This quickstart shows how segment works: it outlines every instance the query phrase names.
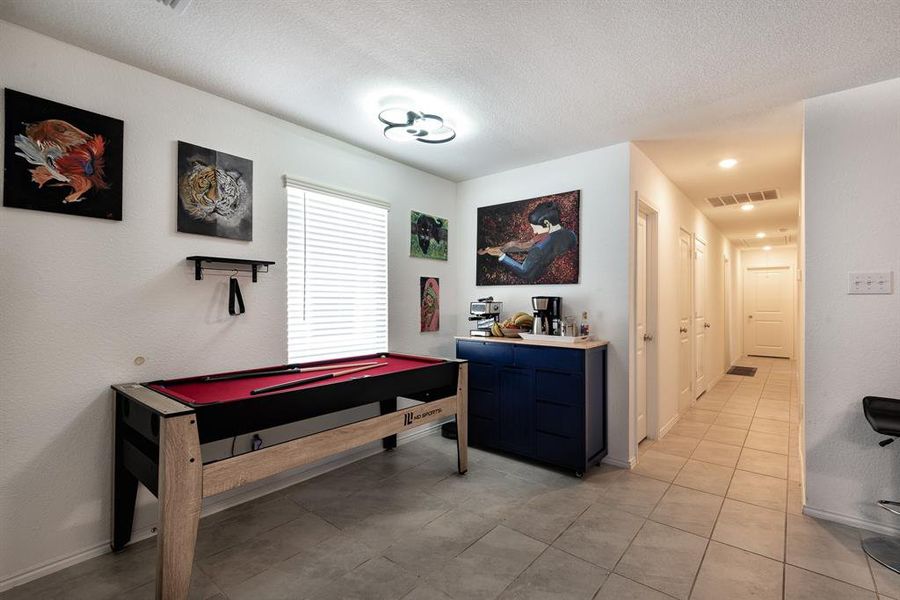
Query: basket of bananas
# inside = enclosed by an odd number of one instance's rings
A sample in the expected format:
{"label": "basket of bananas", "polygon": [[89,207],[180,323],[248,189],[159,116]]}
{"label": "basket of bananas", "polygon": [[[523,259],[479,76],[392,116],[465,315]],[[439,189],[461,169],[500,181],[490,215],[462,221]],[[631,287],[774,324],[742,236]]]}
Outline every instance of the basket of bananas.
{"label": "basket of bananas", "polygon": [[519,338],[521,331],[530,331],[534,322],[533,315],[523,312],[517,312],[511,317],[499,323],[494,323],[491,328],[492,335],[496,337],[500,337]]}

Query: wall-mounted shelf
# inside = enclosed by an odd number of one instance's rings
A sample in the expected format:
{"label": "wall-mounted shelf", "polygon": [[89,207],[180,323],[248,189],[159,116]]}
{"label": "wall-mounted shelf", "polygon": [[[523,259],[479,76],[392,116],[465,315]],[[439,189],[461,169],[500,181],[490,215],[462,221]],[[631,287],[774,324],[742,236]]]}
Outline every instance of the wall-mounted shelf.
{"label": "wall-mounted shelf", "polygon": [[[199,256],[188,256],[186,260],[195,262],[195,280],[202,280],[203,270],[237,272],[248,272],[252,274],[252,281],[257,283],[257,276],[259,272],[267,273],[270,265],[275,265],[275,261],[271,261],[251,259],[229,258],[197,255]],[[265,269],[260,271],[261,266]]]}

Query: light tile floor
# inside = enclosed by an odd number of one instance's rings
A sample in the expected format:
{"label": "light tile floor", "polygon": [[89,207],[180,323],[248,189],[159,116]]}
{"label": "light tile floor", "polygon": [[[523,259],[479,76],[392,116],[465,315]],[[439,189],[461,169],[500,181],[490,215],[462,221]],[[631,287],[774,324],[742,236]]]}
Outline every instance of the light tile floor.
{"label": "light tile floor", "polygon": [[[749,358],[740,363],[760,368],[754,378],[727,376],[706,393],[662,441],[641,443],[639,464],[631,471],[603,467],[592,469],[584,479],[472,448],[469,474],[455,475],[455,445],[436,434],[202,520],[191,592],[193,600],[341,599],[468,600],[482,599],[709,600],[900,600],[900,577],[867,559],[858,546],[864,531],[801,516],[798,440],[799,409],[794,372],[789,361]],[[0,599],[152,599],[155,549],[150,540],[135,544],[119,555],[105,555],[0,594]]]}

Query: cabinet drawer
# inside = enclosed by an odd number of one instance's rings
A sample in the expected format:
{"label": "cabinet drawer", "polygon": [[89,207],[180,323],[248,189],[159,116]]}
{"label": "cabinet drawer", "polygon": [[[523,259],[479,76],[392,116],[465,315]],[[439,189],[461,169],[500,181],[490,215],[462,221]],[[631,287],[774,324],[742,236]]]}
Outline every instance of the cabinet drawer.
{"label": "cabinet drawer", "polygon": [[515,363],[518,367],[547,369],[559,371],[582,373],[584,369],[585,354],[582,350],[526,346],[514,346]]}
{"label": "cabinet drawer", "polygon": [[469,361],[469,385],[470,389],[475,389],[489,391],[493,392],[496,388],[497,384],[497,370],[493,365],[482,363]]}
{"label": "cabinet drawer", "polygon": [[474,445],[489,447],[496,447],[499,435],[498,423],[496,420],[484,418],[476,415],[470,415],[468,422],[469,442]]}
{"label": "cabinet drawer", "polygon": [[470,415],[496,420],[499,416],[498,409],[497,397],[495,393],[481,390],[471,389],[468,398],[468,409]]}
{"label": "cabinet drawer", "polygon": [[470,361],[500,365],[513,365],[513,347],[510,345],[477,341],[459,340],[457,343],[457,358],[465,359]]}
{"label": "cabinet drawer", "polygon": [[541,370],[535,370],[535,398],[568,405],[583,406],[584,402],[584,377],[580,374],[572,374]]}
{"label": "cabinet drawer", "polygon": [[565,438],[541,432],[535,432],[535,458],[564,467],[579,471],[583,469],[584,458],[580,441],[575,438]]}
{"label": "cabinet drawer", "polygon": [[535,404],[535,428],[538,433],[547,433],[562,437],[575,438],[583,431],[583,414],[581,408],[573,406],[542,402],[538,400]]}

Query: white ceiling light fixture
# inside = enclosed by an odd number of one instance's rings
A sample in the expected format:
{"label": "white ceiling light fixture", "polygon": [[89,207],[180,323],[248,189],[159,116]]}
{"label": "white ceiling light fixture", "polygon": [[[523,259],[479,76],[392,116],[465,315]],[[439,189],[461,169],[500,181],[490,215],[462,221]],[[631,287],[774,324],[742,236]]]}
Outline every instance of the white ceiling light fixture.
{"label": "white ceiling light fixture", "polygon": [[766,237],[766,233],[764,232],[760,232],[756,233],[756,238],[758,239],[762,239]]}
{"label": "white ceiling light fixture", "polygon": [[416,141],[429,144],[443,144],[456,138],[456,131],[445,123],[443,118],[437,115],[404,108],[391,108],[382,111],[378,116],[379,121],[386,125],[383,132],[385,137],[393,141],[402,142]]}
{"label": "white ceiling light fixture", "polygon": [[747,211],[751,211],[756,207],[752,204],[742,204],[740,207],[741,210],[746,212]]}
{"label": "white ceiling light fixture", "polygon": [[733,158],[727,158],[722,160],[718,163],[719,167],[725,169],[730,169],[734,167],[739,162]]}

